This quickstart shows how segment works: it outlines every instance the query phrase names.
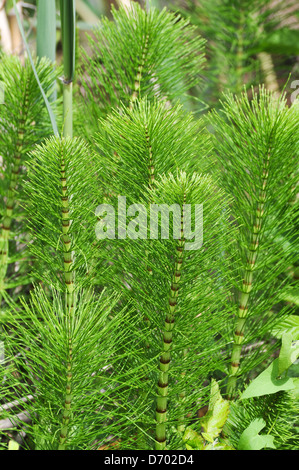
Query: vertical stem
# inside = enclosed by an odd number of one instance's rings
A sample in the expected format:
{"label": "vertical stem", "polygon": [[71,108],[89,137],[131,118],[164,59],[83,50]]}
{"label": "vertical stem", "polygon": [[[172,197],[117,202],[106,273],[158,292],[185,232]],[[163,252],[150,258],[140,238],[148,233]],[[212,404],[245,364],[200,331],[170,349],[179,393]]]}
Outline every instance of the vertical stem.
{"label": "vertical stem", "polygon": [[155,180],[155,170],[153,158],[152,148],[149,134],[147,124],[145,124],[145,129],[146,139],[149,155],[149,164],[148,168],[149,174],[149,188],[151,189],[153,184]]}
{"label": "vertical stem", "polygon": [[62,419],[62,425],[60,434],[58,450],[65,450],[67,447],[67,440],[69,428],[69,424],[71,415],[72,393],[72,362],[73,358],[72,351],[72,319],[74,311],[75,296],[74,289],[74,283],[73,260],[71,239],[69,234],[70,224],[71,226],[69,207],[69,199],[66,174],[66,166],[64,157],[62,153],[61,160],[61,182],[62,194],[61,198],[62,202],[62,235],[63,251],[64,273],[64,277],[66,288],[66,310],[67,322],[68,344],[68,355],[66,376],[67,378],[64,407]]}
{"label": "vertical stem", "polygon": [[66,288],[66,304],[68,313],[71,317],[73,313],[74,303],[74,274],[72,270],[73,261],[72,252],[72,246],[71,239],[68,233],[70,228],[71,220],[70,222],[69,203],[69,199],[67,185],[65,166],[65,161],[62,156],[61,165],[61,173],[62,195],[62,237],[63,247],[64,269],[64,276]]}
{"label": "vertical stem", "polygon": [[60,432],[58,450],[67,450],[67,440],[71,415],[72,391],[72,349],[71,338],[69,338],[69,350],[67,366],[67,379],[64,408],[62,419],[62,426]]}
{"label": "vertical stem", "polygon": [[47,97],[40,82],[34,63],[28,43],[26,39],[25,33],[24,30],[18,10],[16,4],[16,0],[13,0],[14,7],[17,21],[27,54],[35,77],[43,98],[50,118],[53,131],[54,135],[58,136],[59,135],[56,122],[55,116],[53,112]]}
{"label": "vertical stem", "polygon": [[156,450],[166,450],[166,431],[167,409],[169,378],[169,372],[171,357],[171,350],[173,335],[173,331],[175,320],[175,315],[179,290],[179,285],[181,277],[181,271],[183,262],[184,248],[185,244],[183,226],[183,212],[181,215],[181,237],[176,248],[176,259],[172,281],[168,301],[168,311],[166,315],[163,334],[163,340],[162,353],[160,357],[159,365],[158,396],[156,406]]}
{"label": "vertical stem", "polygon": [[72,81],[68,82],[64,80],[63,91],[63,108],[64,124],[63,133],[64,137],[72,137],[73,135],[73,83]]}
{"label": "vertical stem", "polygon": [[[152,148],[147,124],[145,122],[145,133],[146,141],[148,149],[149,159],[148,169],[149,181],[148,185],[150,190],[152,189],[154,181],[155,181],[155,168],[153,158]],[[154,273],[149,265],[147,267],[148,272],[152,275]],[[148,260],[149,255],[147,250],[146,253],[146,259]]]}
{"label": "vertical stem", "polygon": [[73,137],[73,118],[72,105],[73,83],[75,67],[76,20],[75,0],[60,0],[60,6],[61,26],[62,34],[63,56],[64,67],[63,92],[64,116],[64,129],[63,133],[64,137]]}
{"label": "vertical stem", "polygon": [[147,34],[145,38],[145,41],[143,49],[142,56],[141,60],[138,66],[137,73],[134,83],[133,92],[130,102],[130,109],[132,109],[135,101],[136,101],[138,97],[138,93],[140,92],[140,87],[142,76],[143,71],[146,60],[147,53],[148,51],[148,47],[149,35]]}
{"label": "vertical stem", "polygon": [[268,90],[272,91],[274,95],[278,99],[279,99],[280,93],[280,89],[275,70],[272,58],[270,54],[265,52],[261,52],[257,54],[260,61],[262,71],[264,76],[264,80]]}
{"label": "vertical stem", "polygon": [[242,347],[245,337],[245,327],[248,316],[248,310],[253,281],[253,272],[256,266],[258,250],[264,212],[264,206],[267,194],[266,192],[269,173],[269,166],[271,147],[267,153],[267,157],[264,162],[263,169],[262,182],[253,230],[251,236],[251,241],[248,250],[247,262],[245,266],[245,273],[244,275],[242,289],[239,294],[239,303],[235,328],[229,375],[227,386],[228,399],[233,399],[236,390],[237,382],[237,377],[239,372]]}

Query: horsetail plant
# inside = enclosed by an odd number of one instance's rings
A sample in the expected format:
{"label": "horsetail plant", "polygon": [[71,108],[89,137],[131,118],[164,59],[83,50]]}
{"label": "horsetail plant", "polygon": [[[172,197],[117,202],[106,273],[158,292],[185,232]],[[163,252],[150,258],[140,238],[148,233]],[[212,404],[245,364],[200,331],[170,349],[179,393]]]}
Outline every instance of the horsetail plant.
{"label": "horsetail plant", "polygon": [[[278,0],[274,3],[270,0],[202,0],[198,2],[187,0],[183,2],[175,0],[174,3],[183,17],[188,17],[192,23],[198,27],[199,32],[207,41],[207,54],[209,58],[204,73],[203,86],[197,89],[197,96],[213,107],[219,107],[223,92],[228,92],[240,94],[244,85],[250,94],[250,87],[262,83],[278,96],[280,88],[279,81],[282,71],[278,65],[284,54],[292,56],[291,47],[292,41],[291,37],[292,27],[288,32],[284,25],[292,23],[292,17],[298,9],[298,3],[294,0],[289,0],[287,4],[282,0]],[[279,41],[282,57],[278,58],[277,49]]]}
{"label": "horsetail plant", "polygon": [[223,115],[212,113],[211,120],[215,127],[217,137],[215,141],[218,161],[221,167],[221,177],[223,186],[229,194],[233,196],[232,212],[239,226],[239,234],[236,239],[238,250],[237,262],[241,280],[236,286],[236,320],[227,390],[229,397],[235,396],[237,377],[245,374],[255,365],[270,353],[263,341],[264,354],[258,348],[255,354],[243,357],[243,366],[240,371],[240,366],[242,347],[248,342],[266,339],[266,334],[284,313],[284,308],[277,310],[276,306],[281,298],[281,292],[288,279],[283,275],[296,251],[296,244],[294,238],[295,221],[298,206],[291,204],[296,189],[298,174],[298,108],[296,104],[289,108],[283,97],[278,100],[274,94],[261,88],[258,94],[254,93],[251,103],[245,93],[241,97],[226,96],[223,105]]}
{"label": "horsetail plant", "polygon": [[[273,367],[262,372],[270,383],[270,398],[255,391],[254,380],[239,397],[253,367],[257,375],[278,345],[275,331],[291,310],[281,302],[280,293],[287,281],[285,271],[295,251],[294,222],[299,207],[293,203],[298,173],[298,105],[290,106],[262,88],[249,100],[247,94],[224,97],[221,111],[209,114],[210,134],[205,121],[186,109],[192,104],[191,88],[199,83],[204,60],[202,40],[191,25],[179,15],[150,8],[146,11],[133,2],[130,8],[113,9],[113,21],[103,18],[89,40],[92,56],[82,55],[76,100],[72,103],[71,87],[64,91],[64,129],[61,137],[55,124],[51,131],[41,89],[51,92],[53,68],[42,58],[34,69],[14,67],[14,60],[3,59],[0,70],[18,70],[19,87],[9,84],[10,109],[0,108],[3,137],[1,156],[10,158],[3,183],[9,197],[4,200],[4,221],[12,219],[10,199],[16,200],[15,150],[19,151],[18,168],[28,167],[26,179],[21,179],[25,239],[33,263],[29,275],[33,280],[30,295],[7,303],[11,314],[2,334],[5,354],[0,365],[1,415],[0,428],[23,433],[22,448],[44,450],[189,450],[270,448],[296,445],[290,437],[294,416],[282,408],[296,394],[296,382],[286,374],[298,355],[295,332],[282,335],[279,363],[281,377],[272,377]],[[72,82],[74,67],[74,2],[61,2],[65,80]],[[73,103],[79,112],[73,122],[71,114]],[[16,103],[25,99],[30,96],[21,111]],[[72,124],[80,136],[72,137]],[[225,390],[231,400],[221,397]],[[40,77],[39,84],[31,77]]]}
{"label": "horsetail plant", "polygon": [[[93,206],[98,195],[98,191],[90,191],[94,186],[90,173],[86,174],[84,167],[90,156],[88,147],[80,140],[53,137],[37,148],[31,156],[28,179],[25,190],[28,198],[26,207],[33,241],[30,249],[39,262],[36,280],[42,279],[45,290],[35,288],[30,303],[23,303],[23,312],[21,324],[13,324],[19,341],[23,338],[29,347],[28,355],[22,356],[19,361],[9,357],[14,371],[22,369],[26,378],[19,386],[14,400],[28,395],[28,380],[34,383],[34,403],[26,408],[30,421],[27,432],[38,448],[63,450],[83,445],[93,447],[96,429],[109,426],[110,413],[115,414],[110,408],[115,401],[111,396],[116,390],[120,409],[129,407],[130,401],[121,397],[130,387],[130,380],[138,380],[138,372],[132,367],[128,372],[123,355],[124,342],[130,332],[130,340],[138,346],[136,329],[129,317],[129,308],[117,308],[118,295],[106,291],[96,297],[92,293],[92,268],[97,269],[96,262],[100,257],[93,228],[95,221]],[[102,400],[108,406],[98,416],[99,420],[94,421],[93,411],[84,424],[81,420],[81,411],[92,401],[93,405],[102,410]],[[103,379],[103,386],[109,389],[104,393],[100,391],[102,378],[107,374],[108,381]],[[7,348],[13,354],[15,343],[8,341]],[[116,328],[115,343],[112,347],[111,336],[113,328]],[[121,369],[116,378],[117,364],[123,362]],[[126,327],[118,328],[122,321],[126,321]],[[112,313],[113,308],[120,312],[118,316]],[[50,193],[45,185],[46,180],[51,188]],[[50,394],[45,397],[45,386]],[[12,423],[18,417],[11,416]],[[48,401],[47,410],[42,408]],[[37,351],[41,348],[43,352],[39,355]],[[36,342],[36,333],[40,339]]]}
{"label": "horsetail plant", "polygon": [[174,103],[178,100],[187,105],[189,99],[188,92],[191,88],[200,82],[203,65],[205,61],[203,52],[204,40],[196,34],[196,28],[190,25],[188,21],[163,9],[160,13],[156,8],[151,8],[146,12],[137,3],[131,2],[130,9],[122,8],[118,10],[112,9],[113,21],[103,18],[100,25],[94,29],[93,36],[88,36],[91,52],[89,57],[83,50],[82,61],[78,74],[82,89],[83,101],[88,108],[88,112],[81,110],[85,119],[89,118],[88,132],[97,131],[97,120],[122,103],[126,106],[132,106],[136,99],[146,97],[150,100],[157,98]]}
{"label": "horsetail plant", "polygon": [[[181,228],[180,237],[171,249],[165,250],[164,257],[168,255],[174,270],[167,269],[169,290],[168,297],[168,305],[165,309],[165,319],[159,363],[158,394],[156,405],[156,450],[171,448],[171,434],[166,421],[175,422],[179,432],[185,431],[192,408],[190,398],[198,403],[202,402],[207,391],[202,385],[197,391],[192,383],[193,380],[203,381],[219,368],[220,354],[224,328],[230,313],[225,303],[221,304],[219,293],[223,300],[229,295],[230,280],[226,278],[223,270],[227,261],[218,256],[222,243],[230,244],[229,236],[225,241],[213,233],[221,219],[223,198],[208,177],[199,176],[195,174],[189,179],[182,173],[177,179],[169,176],[167,180],[163,178],[157,184],[154,200],[160,203],[177,204],[181,209]],[[186,251],[187,235],[186,213],[188,204],[203,204],[204,210],[211,214],[211,219],[206,215],[203,228],[205,241],[203,250],[194,247],[195,252]],[[211,360],[202,362],[201,357],[202,348],[211,348]],[[210,271],[206,256],[210,260],[214,259],[213,265],[214,273]],[[172,410],[175,391],[177,395],[177,410]],[[196,364],[194,372],[189,362],[192,356]],[[209,291],[208,299],[206,294],[213,283],[214,291]],[[210,333],[205,338],[204,330]],[[200,341],[196,341],[194,337],[200,337]],[[228,219],[222,222],[229,225]],[[159,284],[157,275],[154,281]],[[152,258],[158,263],[152,252]],[[180,372],[180,361],[183,367]],[[187,323],[184,328],[183,323]]]}
{"label": "horsetail plant", "polygon": [[[19,238],[24,231],[24,226],[20,225],[21,218],[20,203],[23,199],[21,188],[24,176],[24,170],[28,157],[28,153],[34,144],[38,143],[51,134],[51,125],[47,116],[44,102],[39,90],[36,85],[35,78],[29,60],[23,68],[18,58],[1,56],[0,79],[5,87],[5,102],[0,107],[0,117],[1,137],[0,148],[2,159],[2,169],[1,188],[2,198],[1,259],[0,281],[1,287],[1,300],[6,289],[15,287],[24,283],[28,272],[20,283],[14,279],[16,275],[12,271],[8,272],[9,266],[24,255],[11,252],[14,237],[19,236],[18,246],[21,246],[22,238]],[[45,91],[48,97],[53,90],[53,83],[56,78],[56,74],[52,66],[47,60],[43,59],[35,67]],[[11,276],[10,280],[6,279],[7,273]]]}
{"label": "horsetail plant", "polygon": [[[223,232],[217,231],[221,224],[229,224],[229,214],[222,211],[225,206],[224,194],[219,192],[216,184],[207,176],[194,173],[211,149],[208,136],[199,124],[178,105],[170,110],[164,102],[150,104],[147,100],[143,100],[131,109],[117,111],[99,122],[99,132],[96,137],[96,143],[101,163],[110,173],[103,172],[104,187],[110,192],[102,209],[107,211],[107,202],[117,207],[118,223],[117,236],[106,221],[99,206],[97,214],[101,219],[97,232],[99,238],[106,239],[115,274],[111,279],[113,288],[121,291],[136,307],[136,316],[140,318],[140,325],[144,324],[138,311],[145,317],[148,330],[144,348],[147,362],[156,357],[157,367],[156,371],[147,370],[139,388],[151,389],[152,405],[156,411],[155,446],[157,450],[174,448],[182,442],[182,433],[190,423],[187,417],[191,415],[194,403],[202,403],[209,389],[193,385],[193,381],[204,381],[219,365],[221,346],[230,313],[225,300],[229,294],[230,279],[225,273],[226,259],[221,256],[222,245],[229,246],[233,228]],[[126,187],[126,205],[133,204],[128,211],[130,240],[124,238],[122,206],[117,201],[120,189]],[[186,251],[188,227],[187,208],[197,204],[196,215],[189,215],[196,226],[197,236],[190,251]],[[157,234],[150,236],[155,227],[154,219],[150,222],[145,210],[154,207],[162,212],[159,224],[163,240],[157,241]],[[162,227],[163,211],[168,208],[174,211],[172,220],[177,219],[177,228],[169,229],[169,240]],[[190,162],[189,175],[181,170],[186,154]],[[202,361],[201,350],[210,347],[210,360]],[[202,203],[206,212],[204,227],[200,226]],[[199,242],[203,229],[205,242],[202,250]],[[202,160],[196,160],[200,149],[202,154]],[[151,429],[140,423],[149,435]],[[173,149],[167,151],[171,141]],[[155,180],[151,179],[154,170]],[[177,432],[171,431],[173,425]]]}

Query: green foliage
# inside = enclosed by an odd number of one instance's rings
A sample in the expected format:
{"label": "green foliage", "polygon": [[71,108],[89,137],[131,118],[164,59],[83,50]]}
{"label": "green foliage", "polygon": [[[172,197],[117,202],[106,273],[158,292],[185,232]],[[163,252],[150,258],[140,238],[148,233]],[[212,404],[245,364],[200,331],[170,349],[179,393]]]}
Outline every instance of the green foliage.
{"label": "green foliage", "polygon": [[[298,378],[292,378],[289,370],[298,357],[298,344],[291,341],[292,334],[288,333],[284,335],[279,355],[273,362],[248,385],[238,401],[231,405],[231,413],[224,427],[224,432],[228,434],[231,442],[240,450],[258,450],[266,447],[283,449],[294,448],[298,443],[298,436],[296,436],[296,428],[298,408]],[[259,432],[265,428],[266,434],[260,435]]]}
{"label": "green foliage", "polygon": [[[222,112],[210,114],[210,121],[215,127],[215,144],[221,177],[221,184],[233,198],[232,213],[239,227],[236,239],[237,257],[235,261],[238,271],[235,300],[236,306],[236,323],[229,388],[233,391],[236,376],[243,372],[239,370],[242,345],[265,336],[284,313],[284,308],[277,309],[281,299],[280,290],[287,280],[283,275],[292,259],[296,256],[297,244],[295,237],[295,221],[298,216],[298,205],[290,203],[295,196],[298,174],[298,108],[296,104],[289,108],[283,99],[277,100],[273,94],[261,88],[258,94],[254,94],[251,102],[246,93],[238,97],[226,95]],[[257,349],[253,355],[245,357],[242,365],[243,371],[248,371],[256,362],[264,357]],[[291,242],[286,247],[284,242],[285,238]],[[274,314],[268,314],[273,308]]]}
{"label": "green foliage", "polygon": [[[252,85],[256,86],[260,83],[268,83],[270,88],[279,91],[278,77],[281,73],[281,57],[296,55],[298,38],[296,27],[285,27],[287,23],[293,24],[293,16],[298,9],[298,3],[294,0],[287,1],[281,0],[274,2],[270,0],[204,0],[198,1],[187,0],[173,2],[182,15],[190,19],[191,23],[197,26],[200,34],[207,40],[207,65],[204,75],[204,89],[198,89],[197,94],[208,106],[219,107],[219,99],[224,92],[240,93],[245,85],[248,91]],[[273,57],[266,54],[275,54],[275,66],[273,62]]]}
{"label": "green foliage", "polygon": [[[5,101],[0,106],[0,130],[1,134],[0,149],[2,160],[2,171],[0,188],[1,194],[1,213],[2,225],[0,242],[1,246],[0,273],[0,296],[5,295],[5,289],[25,285],[29,276],[27,262],[23,263],[24,257],[24,245],[28,240],[24,230],[22,206],[22,188],[26,165],[28,161],[28,153],[36,143],[40,142],[52,133],[51,124],[47,115],[46,108],[29,61],[23,66],[18,58],[1,56],[0,71],[0,80],[5,92]],[[36,70],[46,94],[50,97],[57,75],[49,61],[43,59],[36,64]],[[20,269],[15,269],[16,262],[20,262]]]}
{"label": "green foliage", "polygon": [[129,203],[133,203],[139,200],[142,188],[151,187],[158,176],[170,172],[175,173],[183,169],[200,172],[208,168],[210,164],[211,146],[210,138],[201,120],[195,120],[191,113],[185,113],[180,104],[176,105],[170,110],[164,102],[155,102],[151,105],[148,99],[144,99],[131,109],[122,107],[113,111],[106,119],[99,120],[97,132],[94,139],[96,144],[98,163],[102,168],[100,176],[101,183],[105,189],[106,194],[113,194],[117,195],[124,191]]}
{"label": "green foliage", "polygon": [[[264,442],[257,435],[257,429],[262,430],[262,439],[266,438],[270,436],[274,437],[273,444],[277,450],[297,449],[298,445],[298,436],[296,432],[298,409],[298,402],[292,392],[282,391],[276,393],[248,399],[239,402],[237,401],[231,404],[229,417],[224,427],[223,431],[231,443],[237,450],[241,444],[240,439],[245,430],[246,446],[252,446],[256,438],[260,443]],[[253,422],[262,423],[258,426],[252,426]]]}
{"label": "green foliage", "polygon": [[[12,399],[17,400],[32,394],[32,399],[26,403],[26,413],[30,420],[25,426],[28,442],[32,441],[35,450],[76,449],[94,449],[111,434],[116,433],[117,437],[122,437],[121,429],[132,412],[133,403],[127,393],[138,379],[138,370],[126,369],[126,361],[132,359],[124,357],[124,343],[132,329],[132,320],[128,312],[122,310],[117,317],[112,314],[118,299],[104,292],[95,301],[92,296],[84,294],[78,295],[73,317],[71,319],[66,315],[64,298],[52,291],[51,299],[38,287],[32,296],[30,302],[23,305],[21,320],[17,318],[11,325],[15,332],[14,342],[7,340],[7,368],[10,372],[5,379],[6,388],[13,387]],[[12,416],[7,413],[16,428],[21,425],[16,414]],[[22,400],[14,410],[15,413],[23,408]],[[16,344],[21,353],[18,357],[14,357]],[[138,341],[137,336],[134,341],[138,355]],[[138,404],[134,403],[135,412],[138,413]],[[20,379],[16,380],[16,374]]]}
{"label": "green foliage", "polygon": [[[199,377],[206,378],[215,370],[224,368],[219,355],[223,336],[230,313],[226,306],[226,297],[229,293],[229,280],[226,269],[229,257],[221,255],[222,247],[232,244],[233,228],[220,232],[217,227],[229,224],[229,212],[223,212],[225,197],[211,177],[179,171],[187,154],[190,161],[191,170],[199,164],[195,159],[198,149],[210,148],[209,140],[198,132],[198,124],[178,106],[170,113],[163,103],[151,105],[144,100],[131,110],[114,113],[105,120],[100,121],[96,142],[103,171],[101,176],[108,191],[106,198],[116,208],[121,189],[125,188],[127,204],[137,204],[130,215],[131,238],[120,240],[120,231],[125,228],[118,222],[118,240],[107,240],[112,267],[114,274],[110,280],[114,289],[120,290],[134,304],[141,323],[148,325],[145,347],[146,362],[160,355],[160,366],[158,392],[168,404],[167,413],[169,423],[185,422],[184,415],[193,414],[192,408],[208,392],[195,385],[200,383]],[[138,203],[142,203],[149,213],[154,204],[178,205],[182,216],[184,205],[203,204],[205,213],[203,230],[205,245],[184,253],[185,240],[181,233],[182,240],[174,240],[170,222],[170,237],[160,240],[149,239],[150,225],[145,221],[143,231],[140,213],[133,219],[140,210]],[[150,379],[153,404],[155,404],[158,367]],[[166,448],[175,448],[179,436],[174,433]],[[203,349],[211,352],[208,359],[200,354]],[[174,405],[182,393],[181,404]],[[170,142],[173,143],[171,151],[166,152]],[[141,386],[149,387],[148,381],[143,381]],[[104,233],[100,224],[98,233]],[[193,356],[194,364],[188,361]],[[121,216],[116,209],[117,219]],[[201,338],[199,343],[195,338]]]}
{"label": "green foliage", "polygon": [[298,341],[293,341],[293,336],[292,332],[287,332],[282,335],[282,342],[279,357],[274,360],[263,372],[250,383],[241,396],[241,399],[245,399],[253,397],[267,395],[284,390],[291,390],[295,389],[296,379],[287,376],[286,373],[291,366],[297,359],[299,355]]}
{"label": "green foliage", "polygon": [[113,10],[113,21],[103,17],[100,25],[89,38],[90,53],[87,55],[83,50],[83,62],[80,73],[80,81],[84,90],[83,96],[88,104],[88,112],[83,108],[84,117],[89,119],[87,133],[94,129],[99,117],[105,116],[112,108],[117,107],[122,103],[128,106],[133,104],[136,99],[146,96],[151,100],[157,98],[167,101],[173,101],[179,99],[185,102],[188,98],[187,91],[199,82],[204,60],[203,52],[204,42],[202,38],[195,34],[195,28],[186,20],[165,10],[159,11],[153,8],[146,12],[136,3],[132,2],[129,10],[125,9]]}
{"label": "green foliage", "polygon": [[240,438],[238,446],[238,450],[260,450],[266,448],[275,448],[273,440],[274,440],[273,436],[267,435],[260,435],[259,432],[264,428],[266,424],[264,420],[257,418],[251,422],[249,426],[244,430]]}
{"label": "green foliage", "polygon": [[[30,250],[39,261],[36,265],[36,278],[64,292],[65,286],[64,271],[76,272],[76,286],[81,287],[86,283],[90,284],[90,280],[99,267],[97,261],[98,246],[93,245],[95,238],[94,228],[96,221],[94,209],[101,196],[94,176],[95,172],[95,164],[89,147],[82,139],[61,139],[53,137],[35,148],[30,157],[28,176],[24,190],[26,197],[26,202],[25,206],[29,228],[32,239]],[[75,258],[71,255],[74,250]]]}
{"label": "green foliage", "polygon": [[[226,450],[297,449],[296,418],[298,411],[298,333],[296,287],[289,270],[297,255],[298,204],[296,200],[298,173],[298,103],[288,106],[285,99],[264,89],[223,96],[219,110],[199,119],[190,111],[191,97],[199,83],[204,63],[204,42],[193,25],[178,14],[142,8],[133,2],[129,8],[113,9],[113,19],[104,18],[89,39],[89,52],[83,52],[76,98],[75,138],[67,131],[60,136],[51,125],[41,90],[50,97],[57,74],[45,59],[24,66],[16,59],[1,57],[0,80],[5,82],[5,105],[0,105],[3,216],[1,242],[1,290],[16,286],[10,265],[20,261],[19,250],[24,242],[30,263],[18,263],[16,271],[29,279],[30,295],[21,279],[19,292],[3,298],[0,306],[6,309],[0,341],[0,376],[2,448],[21,449],[50,450],[138,450]],[[252,52],[261,42],[268,27],[278,24],[267,11],[258,17],[263,2],[233,2],[237,7],[233,12],[226,2],[203,2],[207,30],[226,21],[227,29],[221,29],[224,49],[218,49],[216,75],[234,69],[229,88],[239,91],[244,74],[253,72]],[[219,64],[233,32],[234,40],[226,62]]]}
{"label": "green foliage", "polygon": [[201,421],[202,429],[203,427],[202,435],[205,440],[212,442],[218,437],[227,419],[229,411],[229,402],[221,397],[218,384],[215,380],[212,380],[211,389],[211,394],[209,402],[208,411],[205,417]]}

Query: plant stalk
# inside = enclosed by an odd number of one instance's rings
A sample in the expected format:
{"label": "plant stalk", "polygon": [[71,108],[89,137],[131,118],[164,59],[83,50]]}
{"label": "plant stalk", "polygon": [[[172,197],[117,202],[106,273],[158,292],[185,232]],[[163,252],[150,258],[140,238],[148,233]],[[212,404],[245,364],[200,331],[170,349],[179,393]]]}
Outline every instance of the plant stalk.
{"label": "plant stalk", "polygon": [[156,441],[155,450],[166,450],[166,432],[167,410],[169,378],[169,373],[171,358],[171,351],[173,336],[173,331],[175,320],[175,315],[179,291],[179,284],[181,279],[184,250],[185,244],[183,226],[183,214],[181,214],[181,237],[176,248],[176,259],[169,297],[168,300],[168,311],[166,315],[163,334],[163,342],[162,353],[160,357],[159,365],[158,396],[156,406]]}
{"label": "plant stalk", "polygon": [[75,68],[75,55],[76,33],[76,19],[75,0],[60,0],[60,12],[61,20],[62,42],[64,68],[63,87],[63,112],[64,122],[63,133],[64,137],[73,137],[73,110],[72,112],[73,105],[73,84]]}
{"label": "plant stalk", "polygon": [[140,86],[142,78],[142,75],[146,60],[146,58],[148,51],[148,47],[149,35],[147,34],[145,38],[145,41],[143,49],[142,56],[141,60],[138,66],[137,72],[134,83],[133,89],[133,93],[131,97],[130,104],[130,109],[132,109],[135,101],[136,101],[138,97],[138,93],[140,93]]}
{"label": "plant stalk", "polygon": [[262,184],[257,206],[255,222],[251,236],[251,242],[248,251],[247,262],[245,268],[245,276],[244,274],[242,289],[239,293],[239,304],[237,314],[231,359],[230,369],[227,386],[227,394],[229,399],[233,399],[235,395],[237,386],[237,378],[239,373],[242,347],[245,337],[245,327],[248,316],[250,297],[253,285],[253,272],[256,267],[261,232],[264,213],[264,207],[267,195],[266,191],[269,171],[270,154],[271,150],[270,148],[263,166]]}
{"label": "plant stalk", "polygon": [[73,83],[72,81],[68,82],[64,80],[63,89],[63,106],[64,124],[63,133],[64,137],[72,137],[73,135]]}
{"label": "plant stalk", "polygon": [[71,415],[72,393],[72,362],[73,358],[72,349],[72,319],[74,311],[75,296],[74,289],[74,278],[73,265],[72,244],[69,232],[71,223],[70,218],[69,201],[66,172],[66,165],[63,155],[62,157],[61,165],[62,213],[62,233],[63,251],[64,273],[64,277],[66,289],[66,321],[68,337],[68,345],[67,378],[64,407],[59,442],[58,450],[66,450],[67,446],[67,440],[69,428],[69,424]]}

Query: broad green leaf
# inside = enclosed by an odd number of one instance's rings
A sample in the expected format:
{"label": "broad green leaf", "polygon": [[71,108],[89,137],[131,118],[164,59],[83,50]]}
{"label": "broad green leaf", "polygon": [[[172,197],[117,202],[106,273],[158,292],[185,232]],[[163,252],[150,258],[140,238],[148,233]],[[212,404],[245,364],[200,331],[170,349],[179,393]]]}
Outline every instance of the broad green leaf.
{"label": "broad green leaf", "polygon": [[229,401],[223,399],[221,396],[218,383],[214,380],[212,380],[211,387],[211,393],[209,405],[209,411],[201,422],[204,431],[202,435],[204,439],[212,443],[215,439],[220,433],[227,419],[229,411]]}
{"label": "broad green leaf", "polygon": [[278,360],[278,375],[281,376],[283,372],[284,372],[295,362],[299,355],[299,341],[293,341],[293,336],[292,332],[287,332],[282,335],[282,344],[281,349]]}
{"label": "broad green leaf", "polygon": [[294,395],[298,400],[299,398],[299,377],[295,377],[297,378],[293,378],[293,380],[295,387],[293,391],[292,389],[292,395]]}
{"label": "broad green leaf", "polygon": [[285,391],[294,389],[295,387],[294,383],[292,378],[288,377],[283,378],[279,378],[278,367],[278,358],[271,363],[269,367],[253,380],[241,396],[241,399],[246,399],[259,396],[276,393],[283,390]]}
{"label": "broad green leaf", "polygon": [[238,450],[259,450],[265,448],[275,448],[274,441],[274,437],[270,435],[260,435],[259,432],[265,427],[266,423],[262,418],[255,418],[250,424],[242,433],[238,445]]}

